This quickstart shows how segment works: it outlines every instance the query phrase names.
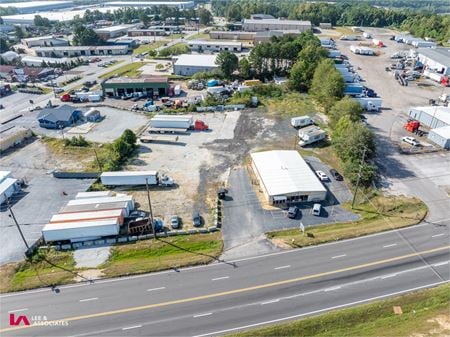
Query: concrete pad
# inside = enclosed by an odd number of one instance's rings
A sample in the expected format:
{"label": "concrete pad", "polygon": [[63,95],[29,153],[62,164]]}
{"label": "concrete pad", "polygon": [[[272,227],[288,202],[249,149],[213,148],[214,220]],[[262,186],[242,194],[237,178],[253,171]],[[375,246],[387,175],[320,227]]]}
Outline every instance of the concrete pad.
{"label": "concrete pad", "polygon": [[107,261],[110,254],[110,250],[111,246],[98,246],[96,247],[87,247],[76,249],[73,253],[77,268],[94,268],[98,266]]}

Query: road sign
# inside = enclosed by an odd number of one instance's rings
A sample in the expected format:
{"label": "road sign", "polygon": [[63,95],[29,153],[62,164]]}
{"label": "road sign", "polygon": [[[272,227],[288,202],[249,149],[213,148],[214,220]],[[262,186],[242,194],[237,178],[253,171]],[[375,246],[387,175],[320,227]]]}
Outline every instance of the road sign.
{"label": "road sign", "polygon": [[300,230],[303,234],[305,232],[305,228],[302,222],[300,222]]}

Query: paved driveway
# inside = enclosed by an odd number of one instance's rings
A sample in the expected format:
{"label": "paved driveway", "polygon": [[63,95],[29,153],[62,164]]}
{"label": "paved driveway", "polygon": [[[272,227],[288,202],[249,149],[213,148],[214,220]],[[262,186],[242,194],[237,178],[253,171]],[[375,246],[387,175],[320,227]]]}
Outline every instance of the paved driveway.
{"label": "paved driveway", "polygon": [[311,215],[311,204],[299,204],[302,213],[295,219],[289,219],[286,215],[286,210],[265,210],[261,207],[245,168],[240,167],[232,170],[229,178],[228,191],[228,198],[224,204],[224,221],[222,229],[224,244],[224,259],[237,258],[244,256],[251,256],[276,250],[265,237],[264,233],[270,231],[288,228],[299,228],[300,221],[306,226],[312,226],[329,223],[355,220],[359,218],[341,207],[335,201],[324,207],[321,218]]}

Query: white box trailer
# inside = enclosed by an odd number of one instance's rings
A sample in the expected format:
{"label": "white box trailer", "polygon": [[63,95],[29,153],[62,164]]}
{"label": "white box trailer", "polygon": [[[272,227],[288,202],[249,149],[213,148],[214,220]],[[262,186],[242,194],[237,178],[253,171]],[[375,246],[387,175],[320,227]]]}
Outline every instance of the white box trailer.
{"label": "white box trailer", "polygon": [[42,230],[43,237],[46,242],[69,241],[74,242],[78,241],[98,239],[102,237],[115,236],[119,234],[120,226],[116,218],[105,219],[94,221],[67,222],[61,223],[52,223],[46,224]]}
{"label": "white box trailer", "polygon": [[18,184],[18,180],[14,178],[5,178],[0,184],[0,204],[6,203],[9,198],[10,198],[16,193],[20,191],[20,187]]}
{"label": "white box trailer", "polygon": [[363,109],[370,112],[371,111],[380,111],[380,110],[382,106],[382,100],[381,98],[367,97],[355,97],[354,99],[359,102]]}
{"label": "white box trailer", "polygon": [[147,182],[149,186],[150,185],[157,185],[159,180],[157,171],[120,171],[116,172],[103,172],[100,177],[102,184],[106,186],[112,186],[135,185],[146,185]]}
{"label": "white box trailer", "polygon": [[150,121],[150,126],[153,128],[160,128],[181,129],[188,129],[192,126],[194,121],[192,115],[155,115]]}
{"label": "white box trailer", "polygon": [[109,197],[113,196],[113,193],[110,191],[93,191],[91,192],[80,192],[76,194],[75,199],[98,198],[103,197]]}
{"label": "white box trailer", "polygon": [[115,202],[126,202],[126,207],[129,212],[130,212],[135,209],[134,200],[132,196],[125,195],[125,196],[106,197],[100,198],[78,199],[72,200],[68,202],[67,206],[81,205],[98,204],[103,204]]}
{"label": "white box trailer", "polygon": [[60,209],[59,214],[66,213],[87,212],[90,211],[97,211],[108,210],[121,209],[123,212],[125,217],[129,216],[128,202],[124,201],[120,201],[116,202],[98,203],[64,206]]}
{"label": "white box trailer", "polygon": [[291,118],[291,126],[293,126],[295,128],[300,128],[305,126],[312,125],[314,122],[310,116],[306,115],[304,116],[302,116]]}
{"label": "white box trailer", "polygon": [[180,85],[176,85],[174,88],[174,94],[175,96],[179,96],[181,93],[181,87]]}
{"label": "white box trailer", "polygon": [[94,221],[104,219],[114,218],[118,219],[119,224],[122,225],[124,222],[124,209],[115,209],[113,210],[94,211],[86,212],[64,213],[53,215],[49,222],[50,223],[74,222],[87,221]]}
{"label": "white box trailer", "polygon": [[0,171],[0,183],[6,179],[7,178],[12,178],[12,176],[11,171]]}
{"label": "white box trailer", "polygon": [[439,83],[441,83],[442,79],[443,79],[444,75],[428,70],[424,70],[423,75],[423,76]]}

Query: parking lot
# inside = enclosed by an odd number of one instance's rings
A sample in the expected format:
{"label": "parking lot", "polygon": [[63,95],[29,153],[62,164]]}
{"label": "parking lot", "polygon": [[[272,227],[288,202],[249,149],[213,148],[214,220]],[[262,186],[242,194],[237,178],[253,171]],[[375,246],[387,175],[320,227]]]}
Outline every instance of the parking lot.
{"label": "parking lot", "polygon": [[[33,244],[41,235],[41,229],[54,214],[80,191],[84,191],[92,184],[93,180],[87,179],[80,180],[76,179],[56,179],[49,172],[58,167],[64,167],[66,163],[61,163],[59,159],[48,151],[45,145],[38,140],[35,141],[2,156],[0,170],[12,171],[13,176],[18,179],[23,179],[28,185],[23,191],[12,198],[12,207],[19,224],[29,245]],[[0,263],[22,260],[25,249],[23,242],[7,208],[3,204],[0,213]],[[75,163],[70,163],[73,168]]]}

